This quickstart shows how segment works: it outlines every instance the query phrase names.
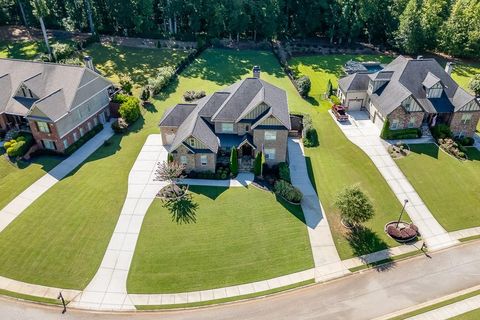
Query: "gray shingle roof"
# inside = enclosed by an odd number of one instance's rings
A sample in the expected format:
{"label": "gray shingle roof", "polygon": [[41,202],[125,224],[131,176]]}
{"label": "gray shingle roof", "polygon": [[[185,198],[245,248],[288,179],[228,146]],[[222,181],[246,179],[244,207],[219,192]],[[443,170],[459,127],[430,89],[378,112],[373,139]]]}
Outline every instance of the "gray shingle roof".
{"label": "gray shingle roof", "polygon": [[[0,113],[10,113],[23,116],[27,116],[30,110],[37,107],[54,122],[67,113],[79,104],[98,92],[111,85],[111,82],[87,68],[79,66],[67,65],[10,59],[0,59],[0,99]],[[22,83],[29,89],[39,98],[33,105],[24,104],[13,96]]]}
{"label": "gray shingle roof", "polygon": [[[458,85],[444,69],[433,59],[408,59],[402,56],[399,56],[381,71],[371,75],[370,78],[375,79],[382,73],[389,72],[391,76],[387,84],[381,87],[375,92],[370,95],[371,100],[376,106],[382,115],[386,116],[398,107],[402,101],[411,95],[426,112],[434,113],[441,112],[454,112],[458,110],[466,104],[474,99],[474,97],[458,86]],[[434,85],[439,81],[443,84],[444,92],[443,97],[434,99],[426,97],[426,89]],[[352,74],[343,78],[338,82],[346,88],[340,87],[345,91],[354,90],[345,85],[352,83]]]}
{"label": "gray shingle roof", "polygon": [[338,84],[342,91],[346,92],[347,91],[364,91],[368,89],[369,78],[369,74],[367,73],[356,73],[348,75],[342,78],[338,81]]}
{"label": "gray shingle roof", "polygon": [[177,127],[181,125],[192,111],[194,110],[197,105],[195,104],[178,104],[172,108],[168,109],[165,113],[160,121],[160,126],[166,126]]}

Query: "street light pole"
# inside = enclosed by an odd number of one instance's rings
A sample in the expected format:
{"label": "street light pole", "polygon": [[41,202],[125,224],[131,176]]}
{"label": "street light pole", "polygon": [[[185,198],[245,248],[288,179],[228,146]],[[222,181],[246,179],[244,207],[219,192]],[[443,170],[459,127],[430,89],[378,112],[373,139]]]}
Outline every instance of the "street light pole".
{"label": "street light pole", "polygon": [[404,202],[404,204],[398,220],[396,226],[397,229],[400,222],[404,211],[407,203],[408,203],[408,199],[405,199]]}

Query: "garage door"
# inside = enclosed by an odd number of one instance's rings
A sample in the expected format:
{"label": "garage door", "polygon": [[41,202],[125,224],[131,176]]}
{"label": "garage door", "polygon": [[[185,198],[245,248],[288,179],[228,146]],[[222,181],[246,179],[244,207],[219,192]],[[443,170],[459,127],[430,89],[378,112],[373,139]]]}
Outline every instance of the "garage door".
{"label": "garage door", "polygon": [[381,117],[376,111],[375,114],[373,121],[374,123],[380,131],[382,131],[384,123],[384,121]]}
{"label": "garage door", "polygon": [[348,107],[349,111],[357,111],[361,109],[363,101],[363,99],[352,99],[348,100]]}

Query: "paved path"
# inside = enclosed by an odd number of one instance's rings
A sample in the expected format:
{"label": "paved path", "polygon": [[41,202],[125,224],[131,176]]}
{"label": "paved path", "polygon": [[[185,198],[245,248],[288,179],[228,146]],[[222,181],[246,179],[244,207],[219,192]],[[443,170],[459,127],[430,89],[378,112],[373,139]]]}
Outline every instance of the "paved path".
{"label": "paved path", "polygon": [[448,305],[416,316],[408,318],[410,320],[442,320],[449,319],[454,317],[480,308],[480,295],[478,295],[473,297]]}
{"label": "paved path", "polygon": [[432,259],[421,256],[394,264],[391,268],[380,272],[372,270],[362,272],[338,280],[268,297],[224,305],[193,310],[182,310],[159,312],[116,313],[112,314],[86,312],[70,309],[62,316],[60,307],[46,307],[4,299],[0,299],[0,312],[2,320],[36,319],[49,320],[65,319],[74,320],[94,319],[99,320],[151,320],[155,319],[172,320],[184,320],[189,319],[202,320],[220,319],[224,320],[237,319],[247,320],[266,319],[286,320],[295,319],[301,320],[324,319],[352,319],[359,320],[370,319],[421,304],[480,284],[480,246],[478,240],[464,245],[432,253]]}
{"label": "paved path", "polygon": [[412,220],[418,227],[430,251],[437,250],[451,246],[459,242],[452,238],[444,228],[438,223],[420,197],[391,157],[385,147],[380,136],[380,130],[369,120],[367,115],[363,112],[350,112],[350,121],[342,123],[340,123],[333,118],[348,139],[362,149],[371,159],[387,182],[398,199],[403,204],[405,199],[409,199],[406,210]]}
{"label": "paved path", "polygon": [[8,204],[4,208],[0,210],[0,232],[2,231],[14,220],[29,206],[44,193],[73,170],[83,162],[95,151],[101,146],[103,145],[104,141],[110,138],[113,134],[111,127],[111,123],[106,123],[103,130],[97,134],[70,156],[59,164],[46,174],[36,181]]}
{"label": "paved path", "polygon": [[288,138],[288,150],[290,171],[292,184],[300,190],[303,194],[301,205],[306,221],[315,267],[315,280],[318,282],[340,277],[349,273],[341,261],[335,246],[326,216],[316,193],[309,178],[304,153],[301,142],[297,139]]}
{"label": "paved path", "polygon": [[455,239],[457,239],[457,240],[471,237],[478,236],[480,235],[480,227],[474,227],[472,228],[471,228],[450,232],[450,236]]}
{"label": "paved path", "polygon": [[191,185],[204,186],[229,187],[244,187],[252,183],[254,179],[254,175],[251,173],[239,173],[235,179],[225,180],[203,179],[180,179],[179,182],[180,183]]}
{"label": "paved path", "polygon": [[261,281],[239,285],[221,288],[183,293],[169,294],[129,294],[129,297],[135,305],[165,305],[191,303],[221,299],[240,296],[249,294],[258,293],[298,283],[309,280],[313,280],[315,275],[315,271],[313,268],[307,270],[279,277]]}
{"label": "paved path", "polygon": [[166,183],[159,181],[154,181],[157,162],[166,161],[168,153],[162,143],[160,134],[153,134],[148,137],[137,158],[130,172],[128,180],[128,193],[116,226],[99,269],[94,277],[83,292],[71,305],[78,308],[102,310],[134,310],[135,308],[128,296],[126,287],[128,274],[138,237],[144,217],[150,205],[158,192]]}

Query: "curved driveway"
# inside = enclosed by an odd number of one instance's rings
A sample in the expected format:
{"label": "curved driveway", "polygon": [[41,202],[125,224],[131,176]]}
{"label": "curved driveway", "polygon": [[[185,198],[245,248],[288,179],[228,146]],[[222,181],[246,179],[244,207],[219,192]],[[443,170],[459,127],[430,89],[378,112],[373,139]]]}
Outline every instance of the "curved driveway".
{"label": "curved driveway", "polygon": [[103,320],[124,319],[242,319],[370,319],[448,295],[480,284],[480,241],[475,241],[464,245],[433,253],[431,258],[422,256],[400,262],[382,270],[372,270],[352,275],[329,283],[315,285],[302,289],[264,298],[221,306],[189,310],[168,311],[159,313],[111,314],[90,313],[71,309],[64,315],[60,314],[61,308],[45,307],[16,301],[9,299],[0,299],[0,312],[2,320],[47,319],[99,319]]}

